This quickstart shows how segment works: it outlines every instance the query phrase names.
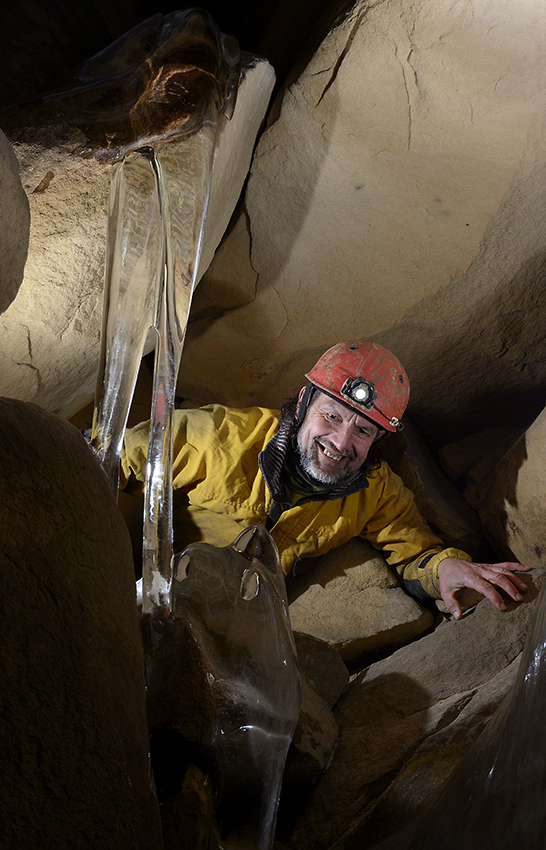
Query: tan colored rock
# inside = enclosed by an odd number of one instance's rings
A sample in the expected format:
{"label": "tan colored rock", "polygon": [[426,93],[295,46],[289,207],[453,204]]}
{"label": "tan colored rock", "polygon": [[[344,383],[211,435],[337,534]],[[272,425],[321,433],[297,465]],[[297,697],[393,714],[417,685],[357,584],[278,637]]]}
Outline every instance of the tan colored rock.
{"label": "tan colored rock", "polygon": [[331,755],[337,739],[338,729],[334,716],[331,710],[347,686],[349,679],[349,673],[339,654],[326,642],[298,631],[294,634],[302,683],[302,702],[301,711],[288,754],[282,783],[314,782],[325,767]]}
{"label": "tan colored rock", "polygon": [[374,805],[369,818],[364,818],[349,833],[346,839],[346,850],[358,847],[362,850],[372,850],[382,838],[397,832],[411,820],[419,805],[428,799],[448,778],[474,745],[501,703],[514,687],[521,659],[521,652],[508,666],[479,688],[462,693],[455,701],[448,701],[453,720],[446,711],[444,718],[447,723],[425,739],[417,748],[407,763]]}
{"label": "tan colored rock", "polygon": [[334,748],[338,734],[338,727],[333,713],[328,707],[310,680],[302,672],[302,703],[300,715],[293,736],[283,777],[283,783],[315,782],[326,766]]}
{"label": "tan colored rock", "polygon": [[312,683],[328,707],[333,708],[349,682],[349,673],[338,652],[331,647],[327,642],[307,634],[295,632],[294,636],[300,670]]}
{"label": "tan colored rock", "polygon": [[[531,577],[523,604],[509,603],[507,612],[501,613],[486,600],[461,620],[443,624],[433,632],[365,670],[351,683],[334,710],[340,733],[334,755],[291,834],[291,845],[307,850],[371,847],[360,843],[374,806],[396,776],[404,777],[404,797],[400,800],[395,816],[390,808],[390,829],[399,829],[409,811],[424,794],[436,787],[461,757],[475,738],[474,724],[480,729],[513,683],[515,670],[506,669],[519,657],[545,575],[543,570]],[[418,780],[419,752],[434,766],[426,791]],[[412,772],[416,780],[415,792],[409,786]],[[414,760],[410,775],[402,773]],[[355,842],[346,835],[354,832]]]}
{"label": "tan colored rock", "polygon": [[391,467],[402,479],[405,485],[414,494],[417,506],[423,518],[443,541],[446,547],[455,547],[469,553],[474,560],[487,562],[491,554],[490,548],[485,540],[477,512],[466,502],[460,492],[438,467],[417,429],[408,417],[404,417],[404,429],[386,440],[382,448],[382,453]]}
{"label": "tan colored rock", "polygon": [[214,793],[209,777],[194,765],[189,765],[184,776],[182,786],[178,794],[164,801],[161,806],[162,833],[164,850],[208,850],[216,844],[221,844],[214,813]]}
{"label": "tan colored rock", "polygon": [[477,511],[491,485],[491,480],[496,466],[503,456],[514,444],[521,435],[521,429],[506,427],[473,434],[462,440],[443,446],[438,453],[439,463],[444,471],[463,493],[466,501]]}
{"label": "tan colored rock", "polygon": [[430,628],[434,619],[432,614],[423,608],[401,588],[398,579],[379,553],[363,540],[356,539],[316,559],[309,559],[309,570],[290,591],[290,619],[294,630],[307,633],[326,641],[338,651],[345,662],[353,662],[376,650],[401,646]]}
{"label": "tan colored rock", "polygon": [[[396,351],[413,382],[410,409],[421,431],[439,445],[467,433],[530,414],[528,407],[506,404],[507,393],[527,394],[532,413],[537,405],[531,389],[546,379],[545,306],[537,282],[542,274],[546,140],[543,128],[544,6],[529,3],[462,5],[441,0],[409,5],[401,1],[371,4],[361,0],[343,22],[331,31],[301,75],[285,92],[277,119],[261,137],[254,157],[245,200],[247,219],[239,219],[201,284],[196,303],[196,324],[188,336],[178,392],[185,397],[198,390],[197,402],[216,401],[242,406],[255,401],[274,406],[301,386],[304,374],[326,347],[348,338],[374,338]],[[233,256],[247,281],[256,280],[234,310]],[[201,300],[216,307],[205,320],[199,310]],[[537,318],[530,329],[527,319],[530,309]]]}
{"label": "tan colored rock", "polygon": [[0,314],[6,309],[15,297],[22,281],[28,246],[30,221],[28,200],[22,188],[19,176],[19,166],[8,139],[0,130],[0,195],[2,202],[0,209]]}
{"label": "tan colored rock", "polygon": [[544,531],[546,524],[546,502],[544,496],[544,470],[546,466],[545,446],[546,434],[546,412],[543,412],[505,454],[495,468],[488,493],[481,501],[480,514],[485,531],[500,554],[508,560],[514,560],[531,567],[541,567],[545,564],[546,546]]}
{"label": "tan colored rock", "polygon": [[[30,204],[31,225],[29,250],[24,279],[17,298],[0,320],[3,343],[0,359],[0,393],[32,402],[67,417],[82,409],[93,397],[99,355],[107,216],[111,166],[77,156],[75,152],[85,141],[83,133],[60,122],[46,124],[34,114],[25,127],[24,118],[9,119],[5,115],[3,125],[12,142],[20,167],[22,184]],[[243,74],[233,118],[229,121],[223,118],[214,163],[211,197],[200,268],[204,270],[209,263],[227,225],[248,171],[254,141],[266,110],[274,80],[273,68],[264,60],[246,54]]]}
{"label": "tan colored rock", "polygon": [[3,448],[0,525],[2,544],[0,552],[2,651],[0,662],[0,744],[2,768],[0,783],[0,846],[7,849],[23,846],[31,850],[99,847],[108,850],[161,850],[159,811],[151,780],[142,643],[137,613],[132,559],[128,534],[104,476],[80,433],[72,426],[36,406],[4,398],[0,402],[0,437]]}

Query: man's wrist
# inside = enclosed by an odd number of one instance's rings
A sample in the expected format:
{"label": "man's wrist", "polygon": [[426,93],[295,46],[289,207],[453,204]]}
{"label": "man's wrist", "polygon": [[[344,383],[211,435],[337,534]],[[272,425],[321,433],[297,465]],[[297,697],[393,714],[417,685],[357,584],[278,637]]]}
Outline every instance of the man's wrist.
{"label": "man's wrist", "polygon": [[441,598],[438,568],[442,561],[451,558],[471,562],[472,558],[465,551],[452,547],[448,547],[437,554],[434,559],[433,568],[433,581],[437,595],[437,599]]}

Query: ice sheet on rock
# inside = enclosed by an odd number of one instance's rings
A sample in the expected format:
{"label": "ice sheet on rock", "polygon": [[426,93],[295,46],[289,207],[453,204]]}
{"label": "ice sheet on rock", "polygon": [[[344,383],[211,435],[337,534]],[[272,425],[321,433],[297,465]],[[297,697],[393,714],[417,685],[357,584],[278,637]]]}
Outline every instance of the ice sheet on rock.
{"label": "ice sheet on rock", "polygon": [[224,848],[272,848],[282,776],[287,753],[299,715],[301,703],[301,684],[294,641],[289,621],[284,582],[276,547],[268,532],[258,526],[250,526],[229,548],[217,549],[206,544],[193,544],[177,557],[173,589],[174,616],[189,620],[197,642],[208,651],[207,666],[218,701],[214,725],[209,734],[220,776],[219,801],[219,822]]}
{"label": "ice sheet on rock", "polygon": [[546,831],[546,808],[543,803],[546,787],[546,737],[544,732],[546,712],[546,583],[541,591],[535,616],[526,639],[515,684],[467,755],[435,796],[403,831],[378,845],[375,850],[457,850],[513,850],[518,847],[543,848]]}

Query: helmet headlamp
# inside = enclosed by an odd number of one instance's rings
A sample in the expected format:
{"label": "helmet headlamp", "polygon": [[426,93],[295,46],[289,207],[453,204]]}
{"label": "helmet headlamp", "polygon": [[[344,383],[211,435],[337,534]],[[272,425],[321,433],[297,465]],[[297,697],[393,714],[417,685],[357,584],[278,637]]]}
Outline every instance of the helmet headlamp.
{"label": "helmet headlamp", "polygon": [[[335,344],[321,356],[306,377],[311,384],[322,392],[358,411],[383,429],[391,432],[402,428],[401,418],[406,408],[409,397],[409,383],[403,367],[394,355],[377,343],[357,341]],[[300,421],[304,414],[300,403]]]}
{"label": "helmet headlamp", "polygon": [[372,382],[362,378],[349,378],[344,383],[341,389],[340,393],[342,397],[368,410],[372,408],[377,397],[377,393]]}

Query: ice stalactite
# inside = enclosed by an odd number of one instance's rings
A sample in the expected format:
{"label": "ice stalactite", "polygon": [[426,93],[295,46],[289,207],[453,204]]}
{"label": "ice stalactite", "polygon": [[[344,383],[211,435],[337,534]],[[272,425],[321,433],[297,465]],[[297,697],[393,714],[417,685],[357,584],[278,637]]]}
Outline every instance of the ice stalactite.
{"label": "ice stalactite", "polygon": [[120,450],[147,335],[155,330],[156,348],[150,434],[147,462],[143,532],[143,612],[160,617],[169,611],[173,548],[172,521],[172,445],[171,422],[180,359],[195,282],[206,218],[219,116],[231,113],[238,83],[239,57],[236,41],[220,33],[207,12],[191,10],[154,16],[78,69],[63,91],[47,96],[58,100],[70,121],[83,129],[89,141],[82,153],[114,162],[107,245],[103,331],[91,444],[115,492],[118,487]]}
{"label": "ice stalactite", "polygon": [[[103,330],[91,445],[115,493],[118,488],[120,453],[142,355],[150,332],[156,335],[153,394],[146,468],[143,532],[143,627],[147,658],[150,707],[158,693],[162,712],[169,703],[163,686],[189,658],[168,640],[177,627],[190,630],[197,640],[189,655],[202,657],[204,673],[195,687],[212,690],[214,707],[202,745],[214,755],[222,847],[272,848],[283,768],[301,706],[301,682],[285,597],[284,581],[275,544],[266,531],[255,526],[242,533],[232,546],[221,550],[202,544],[189,547],[181,557],[173,558],[172,503],[172,417],[179,364],[196,277],[207,210],[219,116],[231,112],[238,82],[238,49],[231,38],[221,35],[206,12],[192,10],[153,17],[76,71],[71,83],[55,94],[72,123],[83,129],[89,142],[82,152],[113,163],[107,245]],[[194,664],[171,688],[177,705],[187,689],[187,675],[196,673]],[[204,714],[204,702],[196,708],[199,718]]]}

